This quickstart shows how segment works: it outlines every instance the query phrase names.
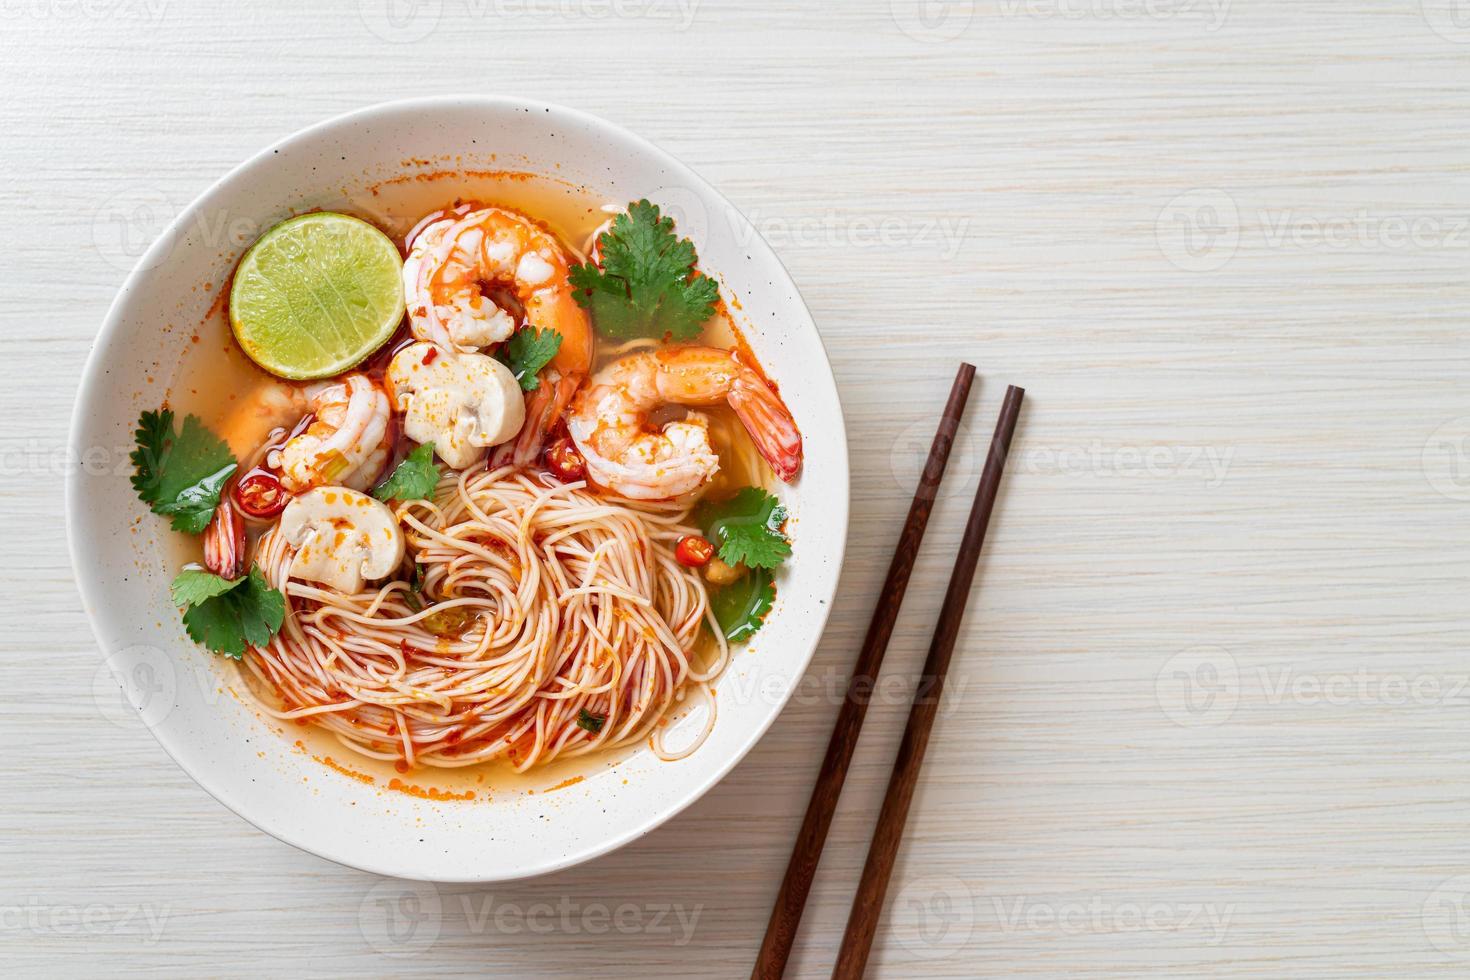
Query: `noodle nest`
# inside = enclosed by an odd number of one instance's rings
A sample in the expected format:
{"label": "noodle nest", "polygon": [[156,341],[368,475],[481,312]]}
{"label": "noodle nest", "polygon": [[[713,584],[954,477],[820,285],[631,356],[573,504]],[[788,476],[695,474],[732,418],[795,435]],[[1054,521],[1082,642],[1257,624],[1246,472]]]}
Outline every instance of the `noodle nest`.
{"label": "noodle nest", "polygon": [[[256,559],[271,584],[287,596],[287,620],[278,635],[243,661],[247,682],[267,712],[279,718],[316,723],[360,755],[416,766],[459,767],[505,758],[518,772],[549,761],[647,740],[666,759],[685,757],[706,738],[715,719],[707,682],[723,670],[729,654],[699,573],[677,563],[672,550],[680,536],[698,532],[688,524],[689,503],[639,502],[593,495],[583,483],[564,484],[508,468],[451,474],[441,481],[432,500],[405,501],[394,508],[408,541],[404,573],[373,590],[345,596],[288,576],[294,550],[273,527],[259,539]],[[709,704],[703,731],[677,753],[664,750],[659,724],[666,711],[693,689],[702,690]]]}

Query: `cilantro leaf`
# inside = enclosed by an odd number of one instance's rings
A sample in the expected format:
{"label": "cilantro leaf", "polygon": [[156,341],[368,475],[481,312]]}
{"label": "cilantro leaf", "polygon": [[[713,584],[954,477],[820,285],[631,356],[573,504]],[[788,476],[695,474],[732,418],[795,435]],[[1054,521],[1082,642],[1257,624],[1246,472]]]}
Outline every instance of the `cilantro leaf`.
{"label": "cilantro leaf", "polygon": [[399,463],[390,476],[378,485],[372,492],[377,499],[385,501],[392,499],[407,500],[431,498],[441,476],[439,468],[433,461],[434,447],[432,442],[422,444],[412,451]]}
{"label": "cilantro leaf", "polygon": [[162,467],[172,446],[173,436],[173,412],[166,409],[160,412],[144,411],[140,416],[135,436],[137,448],[129,455],[135,471],[130,480],[133,487],[143,501],[150,504],[158,498],[163,476]]}
{"label": "cilantro leaf", "polygon": [[508,367],[524,391],[533,391],[539,387],[538,372],[556,356],[563,342],[562,334],[550,329],[539,330],[526,326],[515,333],[495,356]]}
{"label": "cilantro leaf", "polygon": [[750,567],[770,569],[779,566],[791,553],[791,547],[780,527],[788,515],[775,497],[758,487],[745,487],[726,500],[715,502],[702,502],[693,518],[704,529],[709,540],[717,544],[719,559],[730,565],[744,564]]}
{"label": "cilantro leaf", "polygon": [[613,339],[671,336],[675,340],[693,339],[713,313],[720,292],[715,281],[694,271],[698,256],[691,241],[675,236],[673,218],[662,216],[658,207],[645,199],[630,204],[599,239],[601,266],[580,263],[569,270],[576,301],[590,313],[598,329]]}
{"label": "cilantro leaf", "polygon": [[174,603],[178,606],[185,607],[199,605],[207,600],[229,591],[237,585],[239,580],[231,580],[200,569],[185,569],[176,577],[171,585],[171,592]]}
{"label": "cilantro leaf", "polygon": [[138,495],[155,513],[170,517],[173,529],[193,534],[202,533],[208,525],[228,479],[236,471],[237,463],[227,444],[217,437],[195,416],[187,415],[179,432],[174,431],[172,410],[142,412],[135,435],[137,447],[130,455],[135,471],[131,482]]}
{"label": "cilantro leaf", "polygon": [[746,640],[760,628],[775,599],[775,588],[770,570],[757,567],[734,583],[711,591],[710,600],[711,611],[728,641],[735,642]]}
{"label": "cilantro leaf", "polygon": [[253,566],[247,575],[232,581],[200,570],[185,570],[175,579],[171,590],[176,601],[185,606],[182,619],[189,636],[213,652],[241,660],[247,646],[262,647],[279,631],[285,617],[285,598],[282,593],[270,587],[258,566]]}
{"label": "cilantro leaf", "polygon": [[606,717],[592,713],[583,708],[579,712],[578,718],[576,723],[578,727],[594,734],[600,733],[606,721]]}

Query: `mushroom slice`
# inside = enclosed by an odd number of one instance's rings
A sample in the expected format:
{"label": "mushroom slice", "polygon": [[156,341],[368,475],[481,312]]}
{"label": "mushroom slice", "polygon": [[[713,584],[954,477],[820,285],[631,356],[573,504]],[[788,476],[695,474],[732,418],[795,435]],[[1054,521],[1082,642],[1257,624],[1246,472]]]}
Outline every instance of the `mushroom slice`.
{"label": "mushroom slice", "polygon": [[404,435],[420,443],[432,442],[438,455],[452,468],[463,470],[480,461],[485,448],[501,444],[516,435],[525,420],[524,396],[511,370],[493,358],[484,354],[451,352],[429,342],[417,342],[401,350],[392,358],[387,373],[388,392],[396,410],[402,413]]}
{"label": "mushroom slice", "polygon": [[340,486],[328,486],[313,489],[294,498],[281,513],[279,531],[296,550],[289,572],[292,577],[323,584],[342,593],[352,594],[362,591],[365,580],[381,579],[394,571],[403,559],[405,548],[404,536],[391,509],[383,503],[361,492]]}

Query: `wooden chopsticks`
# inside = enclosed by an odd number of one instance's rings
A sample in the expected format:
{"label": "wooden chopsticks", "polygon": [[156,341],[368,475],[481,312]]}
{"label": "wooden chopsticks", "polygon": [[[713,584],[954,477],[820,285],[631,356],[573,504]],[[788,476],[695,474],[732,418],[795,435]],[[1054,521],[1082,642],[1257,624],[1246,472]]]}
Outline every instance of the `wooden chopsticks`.
{"label": "wooden chopsticks", "polygon": [[920,683],[916,687],[911,710],[850,914],[833,977],[854,980],[863,974],[881,912],[885,894],[946,679],[947,674],[1025,390],[1011,385],[1007,391],[936,625]]}
{"label": "wooden chopsticks", "polygon": [[869,692],[873,690],[889,642],[968,397],[975,372],[974,365],[961,362],[896,547],[834,728],[775,903],[752,975],[753,980],[776,980],[783,973],[867,709]]}
{"label": "wooden chopsticks", "polygon": [[[779,892],[752,975],[753,980],[781,978],[866,712],[867,699],[882,663],[972,381],[975,368],[961,364],[861,650]],[[910,715],[853,904],[833,977],[861,978],[882,909],[882,905],[963,616],[1024,393],[1022,388],[1008,388],[934,633],[921,681],[916,687]]]}

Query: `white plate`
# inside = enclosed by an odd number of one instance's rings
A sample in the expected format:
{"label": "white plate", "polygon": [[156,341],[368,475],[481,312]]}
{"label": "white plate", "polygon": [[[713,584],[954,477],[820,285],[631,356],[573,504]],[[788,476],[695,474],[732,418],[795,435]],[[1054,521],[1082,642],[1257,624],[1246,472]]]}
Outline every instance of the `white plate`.
{"label": "white plate", "polygon": [[[383,104],[321,123],[264,150],[223,178],[183,211],[139,262],[107,315],[83,377],[72,427],[67,503],[71,556],[85,606],[115,677],[167,752],[209,793],[256,826],[290,844],[343,864],[386,875],[446,882],[508,880],[551,872],[603,854],[652,830],[701,796],[746,754],[776,718],[815,650],[834,595],[845,545],[849,476],[844,426],[835,384],[817,330],[795,286],[771,249],[733,207],[688,168],[642,139],[599,119],[565,108],[502,98],[454,97]],[[694,239],[702,262],[741,303],[739,321],[759,361],[779,385],[805,437],[806,462],[798,484],[779,490],[794,519],[794,554],[779,576],[777,604],[754,642],[740,649],[718,688],[718,720],[708,741],[685,761],[661,762],[645,749],[555,793],[499,793],[473,801],[430,801],[364,784],[314,762],[244,700],[230,694],[232,674],[186,638],[167,593],[179,554],[163,519],[149,514],[128,485],[126,455],[139,411],[160,407],[190,332],[177,326],[200,320],[242,251],[220,237],[233,227],[262,229],[292,210],[332,206],[334,194],[458,155],[465,170],[494,152],[495,167],[547,174],[587,186],[613,202],[648,196],[677,215],[680,232]]]}

